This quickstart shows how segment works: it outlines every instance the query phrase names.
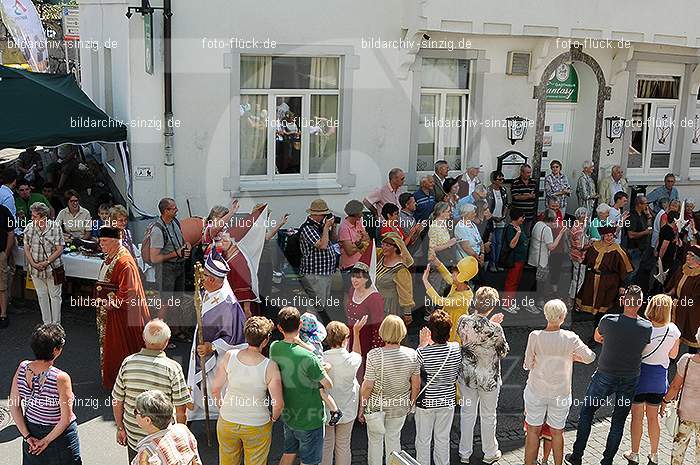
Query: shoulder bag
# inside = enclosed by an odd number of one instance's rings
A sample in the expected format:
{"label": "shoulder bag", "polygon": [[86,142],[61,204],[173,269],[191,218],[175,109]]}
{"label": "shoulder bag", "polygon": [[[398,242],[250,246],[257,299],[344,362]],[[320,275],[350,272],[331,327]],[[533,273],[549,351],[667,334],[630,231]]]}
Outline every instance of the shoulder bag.
{"label": "shoulder bag", "polygon": [[669,332],[669,328],[668,325],[665,333],[661,341],[656,347],[655,349],[648,354],[646,355],[641,358],[643,360],[649,357],[655,353],[661,346],[665,340]]}
{"label": "shoulder bag", "polygon": [[383,410],[383,399],[384,377],[384,351],[382,347],[379,350],[381,354],[381,366],[380,383],[379,396],[380,408],[378,412],[370,413],[365,413],[365,418],[367,429],[379,434],[384,435],[386,431],[385,428],[385,413]]}
{"label": "shoulder bag", "polygon": [[452,354],[452,347],[447,343],[448,353],[445,358],[443,362],[437,371],[420,391],[416,398],[416,402],[421,396],[435,380],[442,370],[450,358]]}
{"label": "shoulder bag", "polygon": [[687,374],[691,361],[692,363],[691,357],[689,357],[685,367],[683,379],[684,381],[679,393],[678,400],[673,400],[667,404],[665,414],[663,419],[664,421],[664,426],[667,432],[674,438],[678,432],[680,423],[680,419],[678,412],[681,403],[684,387],[687,381]]}
{"label": "shoulder bag", "polygon": [[[65,269],[63,265],[55,267],[49,261],[49,265],[53,277],[54,285],[58,286],[62,285],[65,281]],[[47,261],[51,255],[47,253],[44,245],[44,241],[45,233],[40,236],[39,241]]]}
{"label": "shoulder bag", "polygon": [[498,261],[497,266],[501,268],[512,268],[514,265],[514,249],[510,245],[510,241],[507,240],[508,236],[507,232],[509,227],[514,229],[511,224],[507,224],[504,229],[501,249]]}

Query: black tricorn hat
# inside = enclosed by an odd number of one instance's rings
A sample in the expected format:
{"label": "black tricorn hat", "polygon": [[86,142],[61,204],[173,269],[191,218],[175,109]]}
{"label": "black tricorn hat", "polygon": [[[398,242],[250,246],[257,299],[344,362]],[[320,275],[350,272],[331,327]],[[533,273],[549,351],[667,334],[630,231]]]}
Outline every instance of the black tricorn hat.
{"label": "black tricorn hat", "polygon": [[109,226],[103,226],[99,228],[99,238],[106,238],[121,239],[121,231],[117,228]]}

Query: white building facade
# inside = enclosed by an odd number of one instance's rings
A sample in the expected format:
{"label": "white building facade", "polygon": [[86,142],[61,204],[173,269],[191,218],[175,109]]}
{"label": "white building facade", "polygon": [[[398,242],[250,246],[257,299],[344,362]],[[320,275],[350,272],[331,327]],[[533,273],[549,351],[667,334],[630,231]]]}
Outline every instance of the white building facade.
{"label": "white building facade", "polygon": [[[630,0],[616,2],[543,0],[535,6],[516,1],[432,0],[338,3],[309,0],[288,6],[269,0],[250,2],[174,2],[172,21],[172,68],[174,128],[173,166],[164,164],[162,13],[154,13],[154,72],[146,73],[143,17],[137,13],[129,20],[124,15],[130,3],[117,0],[81,0],[81,40],[96,40],[101,46],[81,49],[83,89],[108,113],[129,124],[134,203],[153,213],[160,197],[172,195],[182,205],[188,198],[194,214],[205,215],[212,204],[228,204],[232,196],[245,198],[244,209],[260,202],[269,202],[274,216],[289,211],[292,225],[300,223],[311,200],[322,196],[339,215],[348,199],[361,198],[384,182],[392,167],[403,167],[410,187],[440,159],[449,161],[452,176],[479,165],[483,181],[498,164],[498,157],[513,149],[546,172],[552,159],[560,160],[573,185],[585,160],[595,160],[603,177],[615,163],[623,166],[629,185],[661,185],[666,172],[675,172],[681,198],[700,194],[700,140],[698,93],[700,86],[700,23],[693,20],[694,2],[681,0],[661,9]],[[505,118],[518,115],[530,120],[524,139],[513,144],[506,136]],[[626,118],[624,137],[610,141],[605,135],[605,117]],[[103,154],[120,188],[125,189],[122,167],[111,150]]]}

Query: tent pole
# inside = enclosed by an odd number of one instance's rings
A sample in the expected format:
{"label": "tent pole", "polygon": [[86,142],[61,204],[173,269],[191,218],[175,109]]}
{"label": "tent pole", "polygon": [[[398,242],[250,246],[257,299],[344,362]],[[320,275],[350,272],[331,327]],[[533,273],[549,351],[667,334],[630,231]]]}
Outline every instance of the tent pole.
{"label": "tent pole", "polygon": [[165,191],[167,197],[175,198],[175,164],[173,147],[174,131],[174,119],[172,107],[172,67],[171,63],[172,59],[171,44],[171,18],[172,14],[171,5],[171,0],[164,0],[163,7],[163,17],[164,63],[164,118],[165,122],[164,141],[164,162],[166,175],[165,180]]}

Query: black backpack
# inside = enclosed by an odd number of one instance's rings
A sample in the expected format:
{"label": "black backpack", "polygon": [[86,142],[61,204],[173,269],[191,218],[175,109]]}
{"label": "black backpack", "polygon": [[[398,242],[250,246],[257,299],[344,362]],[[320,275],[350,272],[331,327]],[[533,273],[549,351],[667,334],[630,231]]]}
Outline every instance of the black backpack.
{"label": "black backpack", "polygon": [[287,238],[286,245],[284,250],[284,254],[288,262],[294,269],[298,269],[300,267],[302,258],[302,254],[300,242],[300,233],[301,227],[292,234]]}

